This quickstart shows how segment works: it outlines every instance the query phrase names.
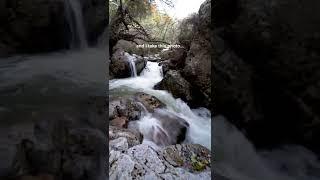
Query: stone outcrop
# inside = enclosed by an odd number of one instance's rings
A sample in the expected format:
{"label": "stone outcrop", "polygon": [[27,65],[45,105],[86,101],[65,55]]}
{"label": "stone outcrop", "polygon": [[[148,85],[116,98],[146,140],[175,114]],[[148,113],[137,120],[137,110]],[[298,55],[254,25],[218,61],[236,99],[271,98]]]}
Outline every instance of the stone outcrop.
{"label": "stone outcrop", "polygon": [[155,89],[163,90],[167,90],[168,91],[176,98],[180,98],[185,101],[187,102],[191,102],[192,101],[191,86],[189,82],[184,79],[181,75],[179,71],[173,70],[169,70],[165,75],[163,79],[159,83],[155,85]]}
{"label": "stone outcrop", "polygon": [[[110,149],[109,154],[109,175],[110,179],[124,178],[131,179],[172,179],[211,179],[210,162],[210,151],[199,145],[188,145],[190,144],[182,145],[170,146],[161,151],[162,150],[156,150],[147,145],[142,144],[130,148],[125,151],[121,151],[114,149]],[[124,139],[119,139],[117,145],[112,145],[122,149],[126,149],[128,145]]]}
{"label": "stone outcrop", "polygon": [[154,87],[157,89],[167,90],[173,94],[175,98],[180,98],[187,102],[190,106],[197,107],[205,107],[209,109],[212,109],[211,90],[211,56],[212,44],[210,40],[211,38],[211,1],[207,0],[200,7],[198,14],[194,15],[194,19],[190,20],[193,28],[189,30],[191,32],[182,32],[182,36],[189,33],[188,37],[189,41],[181,40],[180,44],[184,44],[185,48],[181,48],[164,51],[160,56],[166,60],[161,63],[163,69],[164,79]]}
{"label": "stone outcrop", "polygon": [[193,104],[200,105],[206,107],[210,109],[212,107],[211,92],[211,55],[212,45],[210,41],[211,33],[211,0],[206,0],[201,6],[198,13],[198,23],[193,30],[194,35],[190,45],[190,48],[187,55],[184,68],[182,72],[182,76],[189,82],[192,87],[193,93],[193,99],[198,100]]}
{"label": "stone outcrop", "polygon": [[[178,144],[182,143],[185,139],[187,131],[189,127],[189,123],[185,120],[181,118],[166,110],[160,109],[156,109],[155,111],[150,118],[156,118],[159,123],[160,126],[154,125],[151,129],[150,127],[149,132],[146,132],[144,138],[150,140],[156,144],[156,145],[164,147],[165,146],[171,145]],[[145,128],[144,131],[146,131]]]}
{"label": "stone outcrop", "polygon": [[132,72],[131,71],[129,60],[130,57],[133,61],[134,61],[137,73],[138,74],[140,74],[145,67],[147,63],[147,60],[142,57],[135,55],[131,55],[120,48],[121,49],[118,49],[113,53],[111,58],[109,62],[109,74],[111,79],[116,78],[124,78],[131,77]]}
{"label": "stone outcrop", "polygon": [[272,146],[284,143],[296,143],[304,145],[316,151],[320,150],[317,144],[317,140],[320,136],[319,130],[320,116],[319,110],[320,74],[316,69],[320,67],[319,42],[319,31],[320,13],[315,9],[320,5],[318,1],[309,1],[287,0],[279,2],[268,1],[235,0],[217,1],[213,10],[215,18],[213,38],[213,59],[215,91],[215,112],[223,114],[241,128],[245,130],[249,138],[258,146]]}
{"label": "stone outcrop", "polygon": [[[6,149],[1,148],[0,157],[3,159],[0,168],[0,175],[1,179],[26,179],[31,178],[38,179],[45,178],[78,180],[88,178],[93,180],[106,179],[107,175],[105,171],[106,166],[103,160],[106,159],[107,135],[105,134],[106,118],[104,114],[103,119],[99,119],[99,111],[104,109],[98,102],[100,98],[97,97],[82,104],[83,108],[79,109],[75,108],[75,112],[70,110],[62,112],[56,112],[52,109],[45,111],[35,112],[31,115],[34,122],[29,122],[21,121],[13,127],[15,131],[11,132],[9,137],[1,137],[1,141]],[[85,112],[85,110],[95,114],[94,116]],[[9,153],[5,150],[11,150]]]}

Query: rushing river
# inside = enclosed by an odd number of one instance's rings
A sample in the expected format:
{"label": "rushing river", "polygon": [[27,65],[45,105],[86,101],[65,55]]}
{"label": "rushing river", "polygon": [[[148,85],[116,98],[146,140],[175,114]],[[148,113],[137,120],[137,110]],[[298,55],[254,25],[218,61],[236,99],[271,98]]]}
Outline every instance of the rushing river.
{"label": "rushing river", "polygon": [[[188,127],[185,143],[191,143],[200,144],[210,149],[211,149],[211,115],[210,111],[204,108],[192,109],[184,102],[180,99],[175,99],[169,92],[162,90],[154,90],[153,87],[154,85],[162,80],[162,69],[157,62],[148,62],[145,68],[139,76],[133,76],[129,78],[119,79],[114,79],[109,81],[109,89],[110,97],[115,96],[127,94],[133,94],[137,92],[143,92],[152,95],[156,97],[162,102],[166,105],[165,111],[175,114],[175,115],[184,119],[190,124],[189,129]],[[139,130],[145,135],[152,126],[158,126],[158,120],[155,118],[150,116],[147,112],[139,121]],[[150,143],[149,139],[144,139],[143,143]],[[132,55],[129,59],[135,59]],[[128,53],[127,56],[131,56]],[[131,71],[135,71],[134,69]]]}
{"label": "rushing river", "polygon": [[214,118],[213,140],[214,150],[214,158],[215,160],[213,164],[214,171],[218,174],[226,177],[231,180],[320,180],[320,163],[318,157],[312,152],[303,147],[295,145],[287,146],[278,149],[261,151],[256,150],[252,143],[243,135],[244,134],[231,124],[222,116],[218,116]]}

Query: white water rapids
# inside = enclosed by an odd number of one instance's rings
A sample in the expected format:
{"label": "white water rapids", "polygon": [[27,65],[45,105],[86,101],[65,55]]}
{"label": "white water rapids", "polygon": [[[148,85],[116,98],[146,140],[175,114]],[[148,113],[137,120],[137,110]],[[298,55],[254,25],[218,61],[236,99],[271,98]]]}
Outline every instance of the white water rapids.
{"label": "white water rapids", "polygon": [[[161,67],[155,62],[148,62],[146,68],[141,72],[140,76],[133,77],[122,79],[114,79],[109,81],[109,86],[110,94],[116,93],[127,92],[143,92],[154,96],[164,103],[166,106],[166,110],[186,120],[190,125],[188,129],[185,142],[190,143],[201,144],[211,150],[211,115],[208,109],[202,108],[196,109],[192,109],[184,102],[180,99],[175,99],[171,94],[166,91],[162,90],[154,90],[153,87],[154,85],[162,80],[162,72]],[[147,114],[139,120],[139,129],[143,134],[147,132],[153,126],[159,126],[157,119],[153,118]],[[152,143],[145,139],[143,143]]]}
{"label": "white water rapids", "polygon": [[214,161],[213,166],[214,172],[231,180],[320,180],[320,164],[316,155],[303,147],[295,145],[287,146],[269,151],[257,151],[250,141],[235,127],[231,124],[222,116],[214,117],[213,142]]}

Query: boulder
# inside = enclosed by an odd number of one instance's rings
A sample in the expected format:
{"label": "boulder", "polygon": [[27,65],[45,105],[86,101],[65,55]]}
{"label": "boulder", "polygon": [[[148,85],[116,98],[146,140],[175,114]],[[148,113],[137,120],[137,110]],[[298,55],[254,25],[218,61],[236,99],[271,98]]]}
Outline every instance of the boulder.
{"label": "boulder", "polygon": [[110,121],[109,125],[114,126],[121,128],[126,128],[128,127],[128,123],[129,121],[127,117],[118,117],[114,118],[114,119]]}
{"label": "boulder", "polygon": [[154,96],[144,93],[136,93],[134,96],[136,100],[142,104],[142,106],[144,106],[145,107],[147,111],[152,112],[156,109],[159,108],[165,107],[165,104],[163,103],[158,99]]}
{"label": "boulder", "polygon": [[112,120],[118,117],[126,117],[128,121],[134,121],[140,119],[141,116],[143,111],[143,107],[135,101],[133,100],[135,99],[129,96],[130,97],[127,97],[116,99],[110,101],[109,110],[109,120]]}
{"label": "boulder", "polygon": [[115,52],[120,49],[131,54],[135,53],[134,49],[136,48],[136,45],[132,42],[124,40],[120,39],[122,40],[119,40],[115,46],[113,47],[113,51],[111,52]]}
{"label": "boulder", "polygon": [[149,112],[154,112],[155,109],[165,107],[165,104],[164,104],[159,100],[155,97],[151,95],[144,93],[140,92],[130,96],[126,96],[119,98],[117,98],[110,100],[109,105],[109,120],[112,120],[118,117],[124,118],[123,117],[127,118],[128,121],[133,121],[138,120],[145,114]]}
{"label": "boulder", "polygon": [[126,56],[124,51],[119,49],[113,54],[112,55],[111,60],[109,64],[109,72],[110,76],[114,77],[115,78],[126,78],[131,76],[131,71],[130,66],[128,61],[128,57]]}
{"label": "boulder", "polygon": [[189,123],[185,121],[185,120],[166,110],[160,109],[156,109],[154,113],[152,115],[153,118],[156,118],[159,123],[160,126],[153,126],[151,130],[146,138],[151,140],[157,144],[157,145],[162,146],[172,145],[182,143],[185,139],[186,135],[189,125]]}
{"label": "boulder", "polygon": [[[110,179],[114,179],[117,177],[121,179],[165,179],[200,179],[207,180],[211,179],[210,162],[210,157],[205,156],[200,160],[191,160],[196,158],[192,158],[188,157],[183,153],[184,149],[190,149],[189,154],[193,154],[195,151],[195,157],[199,155],[198,151],[204,147],[198,147],[198,145],[176,145],[180,147],[173,156],[169,155],[168,150],[164,152],[155,150],[151,147],[143,144],[132,147],[123,153],[119,151],[115,150],[111,150],[109,156],[109,175]],[[184,166],[188,167],[188,162],[201,162],[201,166],[206,168],[199,168],[199,171],[195,172],[195,171],[189,168],[183,168]],[[179,164],[179,166],[170,164],[174,161],[170,161],[170,162],[166,159],[167,157],[173,159],[182,159]],[[209,151],[205,150],[204,154]],[[171,157],[176,156],[176,158]],[[184,147],[188,146],[188,148]]]}
{"label": "boulder", "polygon": [[211,151],[206,148],[200,145],[196,144],[176,144],[178,145],[173,145],[165,147],[163,151],[163,154],[166,160],[172,165],[176,167],[181,167],[191,172],[197,172],[211,169]]}
{"label": "boulder", "polygon": [[183,68],[185,64],[185,60],[187,56],[187,52],[185,48],[174,48],[165,51],[161,51],[160,55],[159,55],[162,61],[167,61],[168,67],[169,65],[169,69],[176,70],[181,69]]}
{"label": "boulder", "polygon": [[175,98],[180,98],[185,101],[187,102],[191,102],[193,100],[192,96],[191,87],[190,83],[183,78],[179,72],[180,71],[170,70],[165,74],[165,75],[163,79],[157,84],[156,84],[154,88],[157,89],[162,90],[166,90],[170,92]]}
{"label": "boulder", "polygon": [[135,58],[135,62],[134,60],[136,69],[138,75],[143,71],[147,64],[147,59],[143,58],[144,57],[138,56],[136,54]]}
{"label": "boulder", "polygon": [[147,61],[143,58],[139,56],[133,55],[131,55],[124,51],[120,48],[121,49],[117,49],[112,55],[109,66],[109,75],[115,78],[124,78],[131,77],[132,75],[130,64],[129,60],[133,60],[134,64],[135,62],[135,67],[138,75],[139,74],[140,74],[145,67],[147,63]]}
{"label": "boulder", "polygon": [[109,141],[111,141],[117,139],[121,137],[125,138],[128,144],[128,147],[132,147],[141,144],[143,137],[141,133],[127,129],[115,127],[116,126],[109,126]]}

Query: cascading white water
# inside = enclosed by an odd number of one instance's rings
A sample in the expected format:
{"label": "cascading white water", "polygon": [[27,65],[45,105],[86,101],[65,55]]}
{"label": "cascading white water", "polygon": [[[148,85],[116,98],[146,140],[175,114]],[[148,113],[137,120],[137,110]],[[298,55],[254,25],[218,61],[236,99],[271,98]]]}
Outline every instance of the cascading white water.
{"label": "cascading white water", "polygon": [[213,145],[214,158],[215,160],[213,164],[214,171],[218,174],[224,176],[228,179],[233,180],[320,180],[320,163],[315,154],[300,146],[288,146],[270,151],[257,151],[252,144],[237,128],[232,125],[222,116],[214,117],[213,141]]}
{"label": "cascading white water", "polygon": [[65,4],[67,16],[67,20],[70,27],[72,37],[71,42],[71,47],[73,48],[78,47],[83,48],[87,48],[88,46],[87,42],[85,26],[84,27],[83,17],[82,8],[81,4],[79,0],[65,0]]}
{"label": "cascading white water", "polygon": [[131,56],[129,53],[125,53],[125,55],[127,58],[128,62],[130,66],[131,73],[131,77],[137,77],[137,72],[135,64],[136,57],[135,56]]}
{"label": "cascading white water", "polygon": [[[211,116],[210,111],[204,108],[195,109],[191,109],[187,104],[180,99],[175,99],[171,94],[166,91],[162,90],[154,90],[153,88],[155,84],[161,81],[162,77],[162,68],[155,62],[148,62],[146,68],[141,72],[140,76],[133,77],[121,79],[114,79],[109,82],[109,87],[110,93],[117,93],[125,91],[128,91],[133,93],[138,92],[143,92],[154,96],[164,103],[166,106],[166,111],[181,118],[185,120],[189,123],[189,127],[187,133],[185,142],[190,143],[201,144],[211,150]],[[161,126],[158,120],[147,113],[147,114],[139,120],[138,127],[141,132],[145,135],[154,127]],[[154,145],[154,143],[148,139],[144,139],[143,143]]]}

